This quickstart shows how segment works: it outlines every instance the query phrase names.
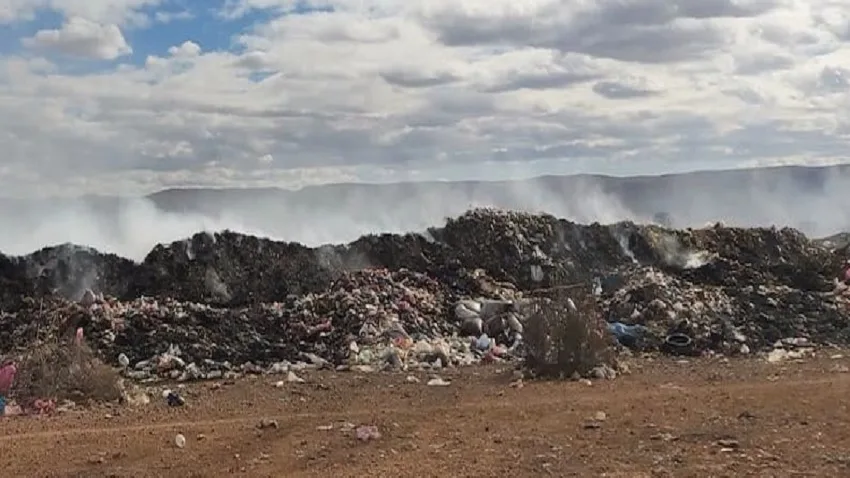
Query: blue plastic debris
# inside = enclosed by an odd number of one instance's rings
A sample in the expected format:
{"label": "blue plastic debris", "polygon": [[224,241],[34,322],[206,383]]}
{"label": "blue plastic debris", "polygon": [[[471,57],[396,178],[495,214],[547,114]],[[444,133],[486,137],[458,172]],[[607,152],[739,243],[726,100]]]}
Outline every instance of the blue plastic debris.
{"label": "blue plastic debris", "polygon": [[621,322],[609,322],[607,326],[608,331],[617,339],[619,343],[627,347],[634,347],[647,331],[646,327],[639,325],[635,325],[625,324]]}

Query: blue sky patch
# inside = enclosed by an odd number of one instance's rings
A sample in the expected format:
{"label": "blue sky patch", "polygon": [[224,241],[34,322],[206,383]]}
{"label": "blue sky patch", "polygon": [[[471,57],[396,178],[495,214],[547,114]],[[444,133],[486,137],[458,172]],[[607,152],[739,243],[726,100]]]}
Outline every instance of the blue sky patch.
{"label": "blue sky patch", "polygon": [[[311,8],[308,2],[300,2],[293,11],[286,13],[276,9],[255,9],[235,18],[226,18],[221,15],[227,0],[202,1],[190,0],[168,0],[161,4],[136,11],[149,17],[150,23],[144,26],[132,25],[123,26],[122,31],[128,44],[132,45],[133,53],[111,61],[95,61],[52,55],[48,59],[58,62],[64,70],[68,68],[77,73],[101,70],[123,62],[141,66],[149,55],[167,57],[169,48],[191,41],[199,45],[203,52],[222,51],[240,52],[241,46],[235,43],[239,35],[252,32],[256,28],[283,14],[302,15],[319,12],[333,12],[332,7]],[[0,55],[18,54],[22,52],[21,39],[33,36],[40,30],[61,28],[65,20],[60,13],[50,10],[39,10],[32,21],[11,23],[0,28]],[[28,54],[42,56],[42,52],[30,52]]]}

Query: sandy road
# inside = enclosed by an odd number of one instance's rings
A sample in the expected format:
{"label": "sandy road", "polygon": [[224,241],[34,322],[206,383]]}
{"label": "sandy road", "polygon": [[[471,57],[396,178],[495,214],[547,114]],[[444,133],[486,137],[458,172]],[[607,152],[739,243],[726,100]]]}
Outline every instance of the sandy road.
{"label": "sandy road", "polygon": [[[96,409],[47,419],[16,418],[0,421],[0,462],[4,476],[114,477],[221,476],[431,476],[720,476],[850,476],[850,432],[843,430],[850,415],[844,400],[850,390],[850,376],[834,370],[845,361],[824,359],[798,364],[771,365],[754,360],[733,362],[703,361],[682,364],[665,361],[643,365],[630,376],[607,383],[530,383],[520,389],[508,387],[508,376],[491,369],[470,369],[459,372],[449,387],[439,388],[405,382],[405,375],[347,375],[313,374],[306,384],[276,389],[263,379],[246,380],[216,389],[202,383],[184,391],[190,406],[174,410],[157,401],[139,410]],[[384,436],[376,442],[360,443],[340,427],[342,422],[377,425]],[[172,445],[175,433],[185,434],[188,444],[183,450]],[[276,419],[279,428],[259,430],[257,424],[263,419]],[[606,415],[604,422],[590,420],[601,411]]]}

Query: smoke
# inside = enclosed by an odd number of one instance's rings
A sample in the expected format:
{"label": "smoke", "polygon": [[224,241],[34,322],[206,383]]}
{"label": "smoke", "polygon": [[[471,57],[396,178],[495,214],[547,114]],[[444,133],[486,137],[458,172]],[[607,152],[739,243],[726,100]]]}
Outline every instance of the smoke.
{"label": "smoke", "polygon": [[261,229],[250,226],[226,214],[216,218],[202,214],[165,212],[158,210],[151,200],[141,198],[117,201],[110,207],[89,204],[89,201],[68,201],[52,204],[48,201],[33,203],[20,203],[2,208],[0,215],[0,252],[11,255],[24,255],[44,247],[68,243],[90,247],[103,252],[113,253],[140,262],[156,244],[180,240],[199,232],[229,229],[260,236],[266,235]]}
{"label": "smoke", "polygon": [[351,242],[363,234],[421,232],[478,205],[550,213],[579,223],[610,223],[625,220],[645,223],[661,217],[675,227],[699,227],[718,221],[737,226],[792,226],[819,237],[850,229],[850,208],[845,208],[850,190],[850,175],[833,168],[786,168],[780,169],[704,173],[653,178],[555,177],[509,182],[426,183],[395,185],[339,185],[273,193],[253,191],[185,192],[169,197],[125,199],[89,198],[72,201],[0,201],[0,252],[21,256],[43,247],[64,243],[80,244],[140,261],[156,244],[178,241],[202,231],[216,232],[226,229],[273,239],[299,242],[311,246]]}
{"label": "smoke", "polygon": [[707,251],[693,251],[686,248],[673,236],[668,234],[662,234],[656,238],[655,248],[660,253],[662,262],[666,265],[683,269],[697,269],[709,263],[713,258],[712,254]]}

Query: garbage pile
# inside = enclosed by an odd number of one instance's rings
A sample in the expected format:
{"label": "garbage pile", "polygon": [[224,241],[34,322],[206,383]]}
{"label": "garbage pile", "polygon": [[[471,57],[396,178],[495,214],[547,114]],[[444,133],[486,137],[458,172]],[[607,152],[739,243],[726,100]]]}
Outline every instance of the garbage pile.
{"label": "garbage pile", "polygon": [[12,310],[21,305],[21,300],[25,297],[57,296],[78,300],[88,288],[107,295],[121,297],[126,296],[130,289],[130,284],[136,276],[138,268],[134,262],[116,255],[102,253],[92,248],[70,244],[63,244],[57,246],[44,248],[26,256],[18,257],[10,257],[0,254],[0,310]]}
{"label": "garbage pile", "polygon": [[[491,347],[474,348],[473,342],[457,335],[459,325],[450,309],[458,301],[453,291],[427,275],[405,270],[368,269],[344,274],[324,292],[291,297],[286,301],[235,308],[226,308],[167,299],[142,298],[124,302],[113,298],[95,297],[79,302],[56,298],[45,300],[29,299],[18,311],[0,313],[0,350],[20,352],[47,337],[70,338],[77,329],[85,330],[87,342],[106,363],[129,367],[126,375],[139,379],[161,376],[182,380],[220,377],[229,372],[258,372],[271,369],[282,370],[292,364],[305,363],[314,366],[358,366],[375,368],[431,365],[439,360],[440,366],[474,363]],[[479,292],[510,296],[514,290],[496,291],[487,277],[478,273]]]}
{"label": "garbage pile", "polygon": [[623,274],[620,278],[623,282],[616,290],[606,291],[601,294],[600,301],[610,323],[639,326],[644,339],[643,346],[649,349],[660,349],[674,353],[689,354],[713,351],[730,354],[753,352],[770,348],[777,342],[785,339],[802,337],[819,344],[850,344],[850,296],[838,293],[796,289],[780,284],[758,283],[745,283],[738,286],[722,286],[690,282],[686,277],[676,277],[653,267],[640,267]]}
{"label": "garbage pile", "polygon": [[800,337],[819,343],[850,344],[848,294],[836,282],[846,257],[792,229],[713,227],[679,230],[630,223],[581,225],[551,216],[478,208],[419,234],[366,236],[346,245],[313,248],[228,232],[198,234],[186,240],[155,247],[142,263],[71,245],[47,248],[25,257],[0,257],[0,354],[12,353],[36,342],[84,327],[89,342],[107,362],[115,364],[123,353],[131,376],[206,377],[243,369],[258,370],[303,362],[318,366],[372,367],[431,366],[510,358],[522,341],[525,304],[551,290],[592,284],[614,336],[630,346],[669,351],[745,353],[761,350],[777,340]]}

